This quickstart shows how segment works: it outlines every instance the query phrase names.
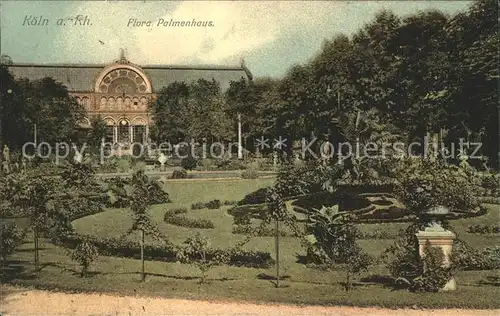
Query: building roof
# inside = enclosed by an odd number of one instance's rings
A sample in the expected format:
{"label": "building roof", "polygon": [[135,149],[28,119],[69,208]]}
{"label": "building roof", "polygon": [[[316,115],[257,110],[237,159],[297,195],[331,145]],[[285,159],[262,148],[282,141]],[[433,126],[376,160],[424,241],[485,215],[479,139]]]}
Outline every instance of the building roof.
{"label": "building roof", "polygon": [[[156,92],[172,83],[176,81],[188,83],[201,78],[209,80],[214,79],[220,83],[222,89],[225,90],[229,87],[229,82],[240,80],[242,77],[251,80],[252,76],[242,62],[242,66],[226,66],[200,65],[187,66],[177,65],[153,65],[137,66],[147,75],[151,82],[153,92]],[[27,78],[31,80],[36,80],[46,77],[50,77],[66,86],[70,92],[89,92],[94,91],[95,81],[107,65],[105,64],[26,64],[19,63],[8,66],[15,78]]]}

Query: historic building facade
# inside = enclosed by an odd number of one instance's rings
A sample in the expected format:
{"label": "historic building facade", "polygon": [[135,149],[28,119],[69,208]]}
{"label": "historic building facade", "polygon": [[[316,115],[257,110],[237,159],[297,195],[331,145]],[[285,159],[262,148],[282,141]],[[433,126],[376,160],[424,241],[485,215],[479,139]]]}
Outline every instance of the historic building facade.
{"label": "historic building facade", "polygon": [[99,115],[104,119],[108,126],[107,141],[115,143],[128,144],[135,142],[143,143],[148,140],[149,130],[152,120],[148,110],[148,103],[155,98],[155,94],[161,89],[176,81],[188,83],[201,78],[218,81],[223,91],[227,89],[231,81],[236,81],[242,78],[252,79],[252,75],[242,62],[240,66],[235,67],[213,66],[183,66],[153,65],[139,66],[128,61],[122,54],[121,58],[110,64],[106,65],[60,64],[15,64],[9,67],[15,78],[26,78],[33,80],[50,77],[66,86],[69,92],[86,110],[87,116],[82,124],[84,126],[90,126],[90,118]]}

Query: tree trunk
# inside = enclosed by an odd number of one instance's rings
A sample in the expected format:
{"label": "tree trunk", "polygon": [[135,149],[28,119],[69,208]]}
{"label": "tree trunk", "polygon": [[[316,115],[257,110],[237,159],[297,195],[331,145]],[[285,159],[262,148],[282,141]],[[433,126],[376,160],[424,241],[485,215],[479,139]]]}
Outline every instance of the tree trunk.
{"label": "tree trunk", "polygon": [[346,291],[349,291],[350,289],[350,272],[351,271],[347,270],[346,283],[345,287]]}
{"label": "tree trunk", "polygon": [[35,272],[38,272],[39,270],[39,262],[38,237],[38,231],[36,227],[33,229],[34,245],[34,252],[35,268]]}
{"label": "tree trunk", "polygon": [[279,222],[277,219],[275,222],[275,241],[276,259],[276,288],[279,288]]}
{"label": "tree trunk", "polygon": [[145,235],[144,230],[141,230],[141,262],[142,266],[141,271],[141,281],[144,282],[145,282],[145,269],[144,252],[144,239]]}
{"label": "tree trunk", "polygon": [[2,127],[3,121],[1,115],[2,117],[3,113],[0,113],[0,151],[2,151],[0,154],[0,177],[4,176],[3,175],[3,142]]}

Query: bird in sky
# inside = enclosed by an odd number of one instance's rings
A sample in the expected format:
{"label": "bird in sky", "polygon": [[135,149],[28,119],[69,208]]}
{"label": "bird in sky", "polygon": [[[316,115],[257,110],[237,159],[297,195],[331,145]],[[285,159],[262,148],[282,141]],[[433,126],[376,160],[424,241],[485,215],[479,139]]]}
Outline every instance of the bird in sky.
{"label": "bird in sky", "polygon": [[106,43],[102,42],[104,41],[98,40],[100,44],[101,43],[103,45]]}

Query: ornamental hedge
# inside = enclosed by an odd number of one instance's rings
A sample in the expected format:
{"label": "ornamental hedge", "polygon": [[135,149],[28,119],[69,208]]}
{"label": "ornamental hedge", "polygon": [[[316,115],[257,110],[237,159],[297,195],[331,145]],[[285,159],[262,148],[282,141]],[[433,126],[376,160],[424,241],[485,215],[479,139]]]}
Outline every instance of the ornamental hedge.
{"label": "ornamental hedge", "polygon": [[[72,249],[85,240],[93,244],[98,250],[101,255],[110,256],[140,259],[140,242],[110,237],[103,237],[73,234],[57,240],[53,239],[52,243]],[[224,251],[229,258],[228,265],[232,266],[256,268],[269,268],[275,263],[270,254],[271,253],[258,251],[246,251],[232,248],[228,249],[214,249],[207,252],[207,258],[211,258]],[[168,241],[163,244],[156,244],[146,243],[144,246],[144,260],[170,262],[177,262],[176,256],[180,248]]]}

